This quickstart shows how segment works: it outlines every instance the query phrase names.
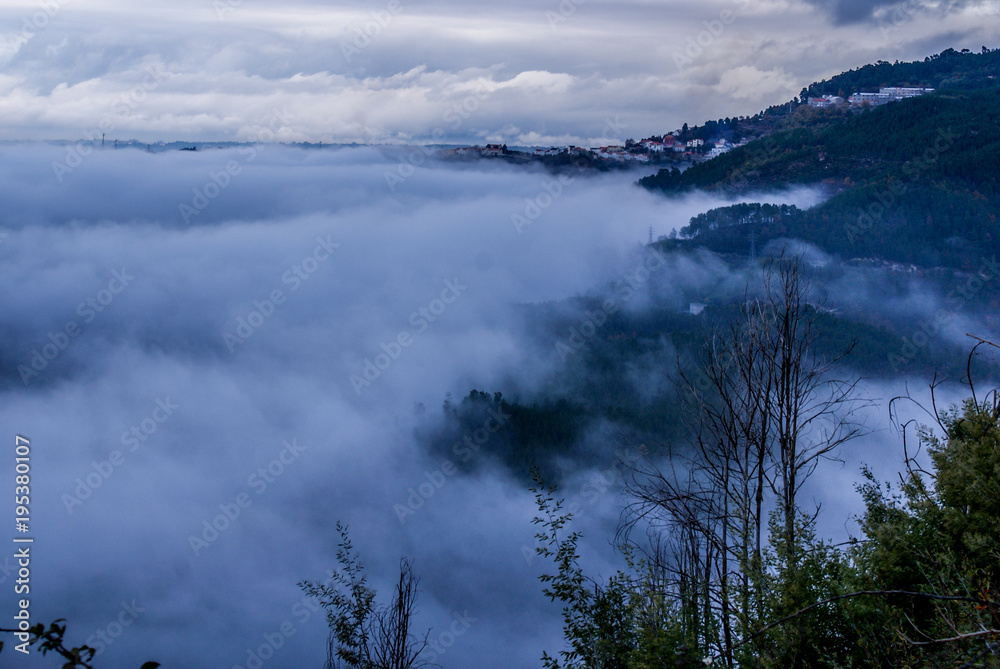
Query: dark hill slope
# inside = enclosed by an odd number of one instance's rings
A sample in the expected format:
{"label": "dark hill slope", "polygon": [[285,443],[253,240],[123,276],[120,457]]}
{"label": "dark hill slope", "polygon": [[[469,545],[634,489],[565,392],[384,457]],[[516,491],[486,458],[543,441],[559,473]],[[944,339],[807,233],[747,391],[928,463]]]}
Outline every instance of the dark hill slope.
{"label": "dark hill slope", "polygon": [[[681,172],[664,170],[639,182],[643,187],[672,194],[696,188],[727,191],[776,190],[795,184],[824,184],[833,196],[818,207],[750,226],[742,225],[743,236],[753,230],[761,241],[786,236],[806,240],[845,257],[872,256],[925,265],[944,265],[972,269],[984,257],[1000,253],[997,219],[1000,203],[1000,86],[967,91],[950,90],[897,102],[855,115],[842,123],[817,129],[804,127],[783,131]],[[689,236],[711,249],[715,231],[732,225],[730,214],[713,221],[713,212],[707,212],[708,220],[687,230]]]}

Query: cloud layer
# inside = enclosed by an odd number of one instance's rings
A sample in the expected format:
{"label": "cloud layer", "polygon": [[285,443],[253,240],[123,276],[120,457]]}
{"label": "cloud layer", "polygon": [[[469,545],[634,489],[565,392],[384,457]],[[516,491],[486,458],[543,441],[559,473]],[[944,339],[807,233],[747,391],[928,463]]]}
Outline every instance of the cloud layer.
{"label": "cloud layer", "polygon": [[[541,566],[522,557],[533,536],[531,495],[502,472],[446,480],[405,524],[394,510],[441,469],[414,441],[415,402],[435,408],[449,391],[460,397],[474,387],[528,391],[560,362],[553,349],[529,346],[518,304],[564,298],[614,277],[628,266],[650,223],[663,235],[712,202],[702,197],[675,205],[633,188],[634,173],[568,179],[491,164],[452,166],[429,159],[392,190],[386,179],[408,154],[367,149],[310,151],[272,146],[194,152],[94,151],[69,173],[55,175],[67,148],[35,145],[0,149],[6,207],[0,262],[5,277],[4,386],[0,423],[32,439],[37,548],[34,616],[39,620],[67,617],[79,643],[113,624],[124,604],[145,610],[102,652],[101,663],[124,667],[152,657],[174,667],[244,666],[248,653],[289,621],[294,631],[268,666],[308,666],[322,661],[326,628],[321,616],[304,608],[296,581],[325,578],[336,551],[335,521],[347,522],[380,591],[388,588],[401,555],[413,556],[423,580],[420,625],[444,632],[457,612],[477,620],[440,660],[444,666],[534,666],[542,650],[558,643],[558,612],[542,598],[535,578]],[[605,537],[617,513],[610,493],[581,522]],[[533,201],[545,206],[520,233],[511,219]],[[378,362],[378,374],[365,376],[368,361]],[[405,331],[408,345],[393,348]]]}
{"label": "cloud layer", "polygon": [[[539,341],[522,305],[562,300],[619,280],[639,265],[649,230],[664,235],[722,201],[702,194],[671,201],[633,187],[638,172],[565,177],[493,162],[443,163],[416,150],[302,149],[267,145],[196,151],[94,150],[67,172],[60,170],[73,146],[29,145],[0,147],[0,181],[6,206],[0,240],[0,270],[4,275],[0,423],[32,440],[36,563],[32,594],[36,621],[67,617],[74,643],[103,641],[101,666],[134,666],[147,659],[184,667],[246,666],[249,653],[274,645],[270,666],[311,666],[324,658],[326,625],[295,585],[301,579],[323,579],[334,564],[337,520],[346,522],[380,592],[391,587],[401,555],[411,556],[423,580],[419,627],[434,628],[443,667],[530,667],[561,646],[559,610],[542,596],[536,577],[545,566],[533,558],[533,496],[505,471],[482,467],[474,476],[458,476],[419,445],[413,430],[438,420],[440,402],[477,388],[530,399],[567,370],[553,341]],[[564,472],[567,497],[582,504],[578,522],[588,569],[607,575],[615,568],[609,545],[621,505],[617,483],[601,474],[616,466],[601,429],[586,438],[599,463],[594,470]],[[649,286],[650,294],[671,295],[685,285],[740,281],[718,262],[673,261]],[[817,192],[798,189],[781,198],[805,207],[817,202]],[[922,309],[904,298],[892,308],[911,318]],[[460,636],[443,636],[457,616],[469,623]],[[868,444],[874,459],[890,462],[878,441]],[[10,565],[0,557],[0,582],[11,583]],[[637,368],[635,384],[663,383]],[[0,603],[13,606],[11,590],[1,583]],[[11,460],[3,460],[0,478],[10,481]],[[636,297],[627,308],[642,310],[649,299]],[[861,286],[853,302],[873,299]]]}
{"label": "cloud layer", "polygon": [[[405,0],[377,4],[243,1],[144,3],[141,9],[117,2],[85,3],[51,0],[43,5],[12,3],[0,8],[0,112],[0,133],[7,138],[76,139],[104,124],[108,137],[146,141],[247,139],[257,137],[280,109],[287,117],[276,129],[280,140],[339,142],[503,142],[511,144],[592,143],[615,118],[635,137],[670,131],[685,122],[752,113],[788,99],[811,82],[872,61],[920,58],[947,47],[995,46],[996,6],[986,2],[952,2],[930,8],[922,3],[715,0],[694,4],[565,0],[551,3],[458,4],[449,2],[411,4]],[[474,106],[456,125],[448,113]]]}

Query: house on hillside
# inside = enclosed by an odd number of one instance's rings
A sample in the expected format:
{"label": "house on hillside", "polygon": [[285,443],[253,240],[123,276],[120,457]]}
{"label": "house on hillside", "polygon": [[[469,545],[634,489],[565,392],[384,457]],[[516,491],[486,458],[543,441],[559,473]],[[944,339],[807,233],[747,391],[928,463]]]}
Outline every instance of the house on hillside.
{"label": "house on hillside", "polygon": [[844,98],[837,96],[826,95],[819,97],[810,97],[808,100],[809,105],[816,108],[828,108],[843,105],[845,102]]}
{"label": "house on hillside", "polygon": [[713,148],[709,151],[708,156],[709,158],[713,158],[728,152],[733,148],[731,144],[727,144],[726,140],[722,139],[714,144]]}
{"label": "house on hillside", "polygon": [[623,147],[619,146],[604,146],[592,150],[599,158],[607,160],[613,160],[622,162],[626,160],[626,153]]}

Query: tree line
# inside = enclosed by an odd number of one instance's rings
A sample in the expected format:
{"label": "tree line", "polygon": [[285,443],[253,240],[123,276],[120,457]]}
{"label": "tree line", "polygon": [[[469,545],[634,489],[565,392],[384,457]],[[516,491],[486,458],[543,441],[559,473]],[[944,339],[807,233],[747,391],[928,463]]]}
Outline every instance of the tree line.
{"label": "tree line", "polygon": [[866,469],[858,488],[866,509],[859,520],[862,535],[838,547],[816,536],[818,510],[801,498],[803,486],[840,447],[864,431],[856,412],[869,402],[858,394],[857,381],[839,373],[840,357],[815,357],[814,318],[805,307],[807,287],[794,263],[766,269],[764,299],[747,301],[741,320],[707,341],[699,364],[679,373],[689,415],[688,447],[666,463],[637,467],[625,491],[629,502],[618,539],[630,567],[607,580],[589,579],[581,569],[577,545],[581,535],[567,532],[572,517],[541,480],[537,486],[539,554],[552,560],[555,572],[544,576],[547,596],[563,604],[565,647],[556,658],[544,655],[543,665],[552,669],[686,666],[753,667],[995,667],[1000,665],[1000,399],[995,392],[932,415],[940,432],[921,427],[916,440],[930,454],[931,471],[922,468],[909,443],[898,484],[879,483]]}

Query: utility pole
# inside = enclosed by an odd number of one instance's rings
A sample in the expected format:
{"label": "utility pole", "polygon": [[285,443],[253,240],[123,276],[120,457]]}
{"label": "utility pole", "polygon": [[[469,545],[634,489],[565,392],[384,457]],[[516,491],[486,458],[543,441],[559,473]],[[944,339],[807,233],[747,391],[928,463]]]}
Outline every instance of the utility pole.
{"label": "utility pole", "polygon": [[651,225],[649,228],[649,244],[651,245],[653,242],[653,228]]}

